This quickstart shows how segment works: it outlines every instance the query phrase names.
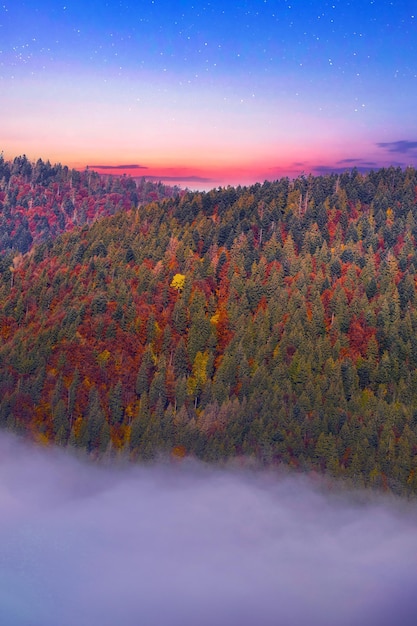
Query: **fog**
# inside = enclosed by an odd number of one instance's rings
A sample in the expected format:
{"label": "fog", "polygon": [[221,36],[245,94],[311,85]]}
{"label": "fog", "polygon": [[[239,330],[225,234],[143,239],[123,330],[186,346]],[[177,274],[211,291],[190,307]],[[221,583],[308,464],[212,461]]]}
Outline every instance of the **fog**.
{"label": "fog", "polygon": [[61,451],[25,445],[8,436],[0,434],[0,623],[9,626],[258,626],[353,626],[415,625],[417,610],[417,506],[394,498],[343,493],[325,488],[316,480],[279,474],[235,469],[218,470],[190,461],[147,466],[100,466],[78,460]]}

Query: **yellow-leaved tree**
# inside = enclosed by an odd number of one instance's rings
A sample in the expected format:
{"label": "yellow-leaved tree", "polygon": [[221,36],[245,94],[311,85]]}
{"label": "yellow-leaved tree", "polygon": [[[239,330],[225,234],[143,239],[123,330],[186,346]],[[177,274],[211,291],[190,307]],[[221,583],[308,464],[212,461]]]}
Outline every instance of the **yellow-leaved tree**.
{"label": "yellow-leaved tree", "polygon": [[178,273],[176,274],[175,274],[171,282],[170,286],[174,288],[179,292],[183,290],[185,282],[185,275]]}

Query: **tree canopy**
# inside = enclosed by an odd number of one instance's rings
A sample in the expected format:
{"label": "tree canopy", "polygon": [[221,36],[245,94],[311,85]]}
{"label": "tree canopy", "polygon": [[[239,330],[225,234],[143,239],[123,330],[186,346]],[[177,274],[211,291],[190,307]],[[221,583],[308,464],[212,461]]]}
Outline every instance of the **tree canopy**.
{"label": "tree canopy", "polygon": [[[355,483],[405,493],[417,491],[417,309],[416,302],[417,172],[413,169],[387,168],[364,175],[354,170],[338,175],[284,179],[246,187],[217,189],[204,193],[186,192],[158,201],[118,208],[113,215],[94,220],[91,224],[73,224],[69,231],[37,245],[24,254],[4,254],[0,259],[0,424],[41,441],[81,447],[91,454],[122,451],[133,458],[148,459],[158,454],[190,454],[209,461],[235,456],[256,458],[262,463],[284,463],[297,469],[323,471]],[[23,177],[33,177],[20,165],[19,175],[8,175],[14,163],[0,164],[1,194],[0,215],[8,219],[5,200],[23,193],[35,194]],[[54,186],[65,167],[47,176],[48,166],[40,178]],[[84,202],[75,195],[73,211],[78,214]]]}

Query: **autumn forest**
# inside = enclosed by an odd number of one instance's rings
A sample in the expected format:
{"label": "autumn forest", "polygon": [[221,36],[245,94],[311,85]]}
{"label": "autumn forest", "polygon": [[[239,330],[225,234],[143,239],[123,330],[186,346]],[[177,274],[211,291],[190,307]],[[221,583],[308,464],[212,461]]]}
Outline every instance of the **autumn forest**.
{"label": "autumn forest", "polygon": [[324,472],[356,485],[409,494],[417,492],[417,170],[389,168],[362,174],[355,170],[324,176],[304,176],[245,187],[213,189],[209,192],[190,192],[139,179],[103,176],[88,170],[81,172],[40,160],[33,164],[25,156],[7,162],[0,156],[0,425],[43,444],[51,443],[83,450],[93,457],[122,454],[136,460],[190,456],[216,462],[238,457],[266,465],[282,464],[295,470]]}

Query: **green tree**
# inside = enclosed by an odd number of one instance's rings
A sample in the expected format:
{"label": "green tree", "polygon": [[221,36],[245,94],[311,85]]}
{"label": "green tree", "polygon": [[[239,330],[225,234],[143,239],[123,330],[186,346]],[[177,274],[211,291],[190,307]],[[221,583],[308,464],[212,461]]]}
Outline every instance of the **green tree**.
{"label": "green tree", "polygon": [[85,440],[87,449],[91,451],[100,447],[102,430],[105,420],[103,411],[101,406],[99,394],[97,389],[94,385],[90,390],[89,394],[87,415]]}
{"label": "green tree", "polygon": [[123,399],[123,387],[120,379],[110,390],[109,395],[109,420],[112,425],[117,425],[122,423],[124,418]]}

